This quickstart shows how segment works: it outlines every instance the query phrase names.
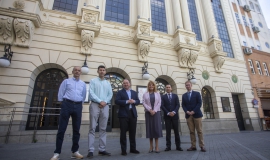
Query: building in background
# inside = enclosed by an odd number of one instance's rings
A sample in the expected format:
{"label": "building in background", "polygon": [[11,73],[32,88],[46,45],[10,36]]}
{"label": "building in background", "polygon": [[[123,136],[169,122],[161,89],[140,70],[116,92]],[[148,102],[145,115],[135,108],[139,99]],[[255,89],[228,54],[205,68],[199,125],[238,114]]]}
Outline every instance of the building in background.
{"label": "building in background", "polygon": [[[181,97],[186,91],[184,83],[193,76],[196,78],[197,83],[193,85],[193,89],[202,92],[203,105],[201,109],[204,114],[203,129],[205,134],[236,132],[240,130],[260,130],[257,110],[251,103],[253,96],[248,73],[238,34],[237,23],[232,13],[233,5],[230,0],[122,0],[0,0],[0,21],[2,26],[0,32],[0,50],[4,51],[4,46],[11,45],[12,57],[11,64],[0,68],[0,102],[1,108],[0,121],[1,143],[8,136],[10,142],[42,142],[55,141],[55,137],[58,121],[59,108],[60,104],[57,100],[58,87],[64,79],[72,76],[71,71],[74,66],[81,66],[85,64],[90,68],[84,66],[82,80],[88,83],[90,79],[97,76],[97,67],[104,64],[107,69],[106,79],[111,83],[114,94],[110,108],[110,115],[107,130],[117,134],[118,123],[117,110],[114,100],[117,91],[122,88],[121,84],[124,78],[129,79],[133,89],[143,93],[149,79],[155,81],[161,94],[165,93],[164,86],[168,83],[172,85],[173,93],[177,94],[181,102]],[[87,98],[83,110],[81,137],[87,137],[89,122],[89,101]],[[144,109],[142,105],[138,105],[138,119],[137,136],[145,137]],[[189,134],[182,109],[180,109],[180,133]],[[72,133],[69,125],[66,135],[66,139],[70,138]],[[11,129],[9,126],[11,118],[13,120]]]}
{"label": "building in background", "polygon": [[[253,91],[254,96],[253,105],[258,108],[259,114],[260,119],[261,117],[261,126],[263,129],[267,129],[266,126],[268,122],[263,119],[270,117],[270,76],[269,72],[270,58],[270,31],[267,25],[258,0],[232,0],[233,10],[232,10],[235,15],[235,20],[238,24],[237,31],[243,51],[251,83]],[[258,101],[258,104],[255,104],[254,102]]]}

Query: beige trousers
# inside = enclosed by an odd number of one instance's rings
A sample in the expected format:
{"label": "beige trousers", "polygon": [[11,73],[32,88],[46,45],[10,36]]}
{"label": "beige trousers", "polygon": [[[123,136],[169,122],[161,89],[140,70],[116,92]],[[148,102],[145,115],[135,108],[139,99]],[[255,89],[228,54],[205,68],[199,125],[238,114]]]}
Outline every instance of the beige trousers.
{"label": "beige trousers", "polygon": [[195,118],[192,116],[190,116],[187,120],[187,124],[189,128],[190,132],[191,145],[196,148],[196,143],[195,128],[196,130],[198,135],[199,141],[199,145],[200,147],[204,147],[204,143],[202,129],[202,118]]}

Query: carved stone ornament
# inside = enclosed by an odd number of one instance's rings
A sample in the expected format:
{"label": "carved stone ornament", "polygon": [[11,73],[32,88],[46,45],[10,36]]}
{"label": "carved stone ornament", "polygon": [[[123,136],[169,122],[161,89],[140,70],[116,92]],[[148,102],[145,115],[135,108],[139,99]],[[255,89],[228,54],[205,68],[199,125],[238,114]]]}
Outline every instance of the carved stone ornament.
{"label": "carved stone ornament", "polygon": [[18,1],[14,1],[13,6],[17,9],[24,9],[25,7],[25,2],[21,0],[16,0]]}
{"label": "carved stone ornament", "polygon": [[84,13],[83,19],[84,23],[87,23],[96,24],[96,14],[86,13],[85,15]]}
{"label": "carved stone ornament", "polygon": [[190,50],[188,49],[183,48],[179,50],[178,53],[179,63],[180,67],[184,67],[185,68],[189,66],[187,65],[190,55]]}
{"label": "carved stone ornament", "polygon": [[218,51],[222,51],[222,44],[220,43],[216,43],[216,48]]}
{"label": "carved stone ornament", "polygon": [[81,53],[91,55],[91,52],[90,51],[92,47],[94,38],[95,36],[95,32],[87,30],[82,30],[81,33]]}
{"label": "carved stone ornament", "polygon": [[216,72],[221,73],[222,73],[222,69],[221,71],[223,64],[224,66],[225,60],[226,59],[222,56],[217,56],[213,58],[214,67]]}
{"label": "carved stone ornament", "polygon": [[14,18],[14,22],[15,38],[15,44],[18,46],[25,47],[29,47],[30,44],[32,40],[33,32],[34,27],[31,21],[29,20],[22,19],[16,18],[15,20]]}
{"label": "carved stone ornament", "polygon": [[140,25],[140,30],[141,34],[148,35],[150,35],[150,30],[149,26],[143,25],[141,27]]}
{"label": "carved stone ornament", "polygon": [[186,43],[189,44],[191,40],[190,39],[189,37],[186,37],[184,38]]}
{"label": "carved stone ornament", "polygon": [[143,40],[140,40],[138,44],[138,57],[140,62],[145,62],[149,61],[147,59],[149,52],[151,44],[151,42]]}
{"label": "carved stone ornament", "polygon": [[191,68],[195,68],[194,63],[195,65],[198,56],[198,52],[193,50],[190,51],[190,56],[188,60],[188,67]]}
{"label": "carved stone ornament", "polygon": [[13,29],[13,19],[12,17],[0,16],[0,44],[12,44],[13,42],[14,37],[13,34],[14,34]]}

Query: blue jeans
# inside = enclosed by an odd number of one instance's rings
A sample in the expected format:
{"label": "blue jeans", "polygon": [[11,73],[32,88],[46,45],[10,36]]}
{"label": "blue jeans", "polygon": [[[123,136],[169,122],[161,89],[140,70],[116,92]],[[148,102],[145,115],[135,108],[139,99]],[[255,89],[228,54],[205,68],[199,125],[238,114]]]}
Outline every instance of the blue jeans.
{"label": "blue jeans", "polygon": [[80,132],[79,134],[79,132],[81,123],[82,111],[82,103],[79,103],[75,104],[71,102],[65,101],[63,101],[61,105],[61,110],[60,114],[58,131],[56,139],[56,151],[55,149],[54,153],[61,153],[62,144],[64,139],[64,135],[69,121],[70,116],[72,117],[72,121],[73,135],[72,139],[73,143],[71,150],[73,152],[74,152],[78,151],[79,147]]}

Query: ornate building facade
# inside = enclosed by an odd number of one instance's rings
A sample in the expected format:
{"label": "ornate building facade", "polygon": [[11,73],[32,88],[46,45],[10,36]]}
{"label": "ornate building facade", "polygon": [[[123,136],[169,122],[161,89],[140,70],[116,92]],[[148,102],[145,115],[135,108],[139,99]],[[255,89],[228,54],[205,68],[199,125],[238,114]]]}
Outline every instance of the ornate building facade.
{"label": "ornate building facade", "polygon": [[[150,76],[150,80],[156,81],[160,92],[164,94],[164,85],[171,84],[174,93],[178,94],[180,101],[182,94],[186,92],[184,83],[188,80],[188,73],[196,78],[197,83],[193,85],[193,89],[201,92],[203,101],[202,112],[204,113],[203,128],[205,134],[236,132],[240,130],[260,130],[257,111],[251,103],[253,96],[244,58],[234,19],[234,15],[230,14],[233,6],[230,0],[116,0],[0,0],[0,50],[4,51],[4,47],[10,44],[13,54],[11,63],[8,67],[0,68],[0,108],[1,142],[4,142],[8,134],[10,142],[54,141],[57,127],[60,104],[57,100],[58,88],[63,79],[72,76],[71,71],[74,66],[81,66],[86,62],[90,70],[80,78],[87,83],[93,78],[97,76],[97,67],[104,64],[107,69],[106,79],[111,82],[115,97],[118,90],[122,88],[121,83],[124,78],[129,79],[134,90],[143,90],[149,81],[142,78],[142,67],[146,68]],[[107,130],[117,134],[118,123],[116,107],[113,96],[110,112],[110,116]],[[87,99],[84,105],[81,132],[82,137],[87,137],[89,121],[89,102]],[[137,136],[145,137],[144,112],[143,105],[137,107],[139,115],[138,119]],[[189,134],[182,108],[179,109],[181,134]],[[70,138],[72,133],[70,126],[66,133],[66,139]],[[237,115],[242,117],[239,122]],[[12,119],[12,127],[9,125]]]}

